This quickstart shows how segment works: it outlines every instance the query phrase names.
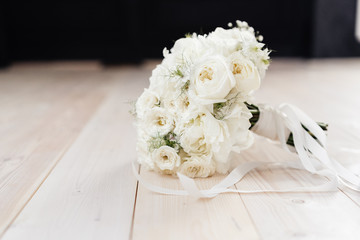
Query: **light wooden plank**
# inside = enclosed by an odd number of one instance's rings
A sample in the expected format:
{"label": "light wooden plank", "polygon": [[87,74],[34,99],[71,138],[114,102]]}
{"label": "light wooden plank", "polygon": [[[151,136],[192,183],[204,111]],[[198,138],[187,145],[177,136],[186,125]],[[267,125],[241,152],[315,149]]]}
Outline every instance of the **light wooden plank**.
{"label": "light wooden plank", "polygon": [[[331,193],[300,193],[242,194],[241,196],[259,232],[262,239],[296,239],[300,238],[309,239],[355,239],[360,233],[360,208],[350,199],[340,191]],[[281,189],[295,187],[310,186],[317,185],[327,180],[302,171],[277,169],[279,170],[268,170],[256,171],[245,178],[242,183],[237,184],[237,188],[264,189]],[[292,161],[296,160],[296,156],[288,153],[265,141],[258,141],[252,148],[242,153],[241,158],[247,161]]]}
{"label": "light wooden plank", "polygon": [[136,188],[136,181],[131,172],[130,161],[135,160],[135,130],[132,126],[132,116],[128,113],[129,107],[125,102],[139,94],[142,89],[138,89],[139,85],[136,79],[146,79],[143,73],[137,73],[134,69],[129,71],[124,70],[119,73],[115,70],[104,74],[112,78],[111,83],[106,83],[108,96],[72,146],[59,162],[53,171],[7,231],[2,239],[125,239],[129,238]]}
{"label": "light wooden plank", "polygon": [[[93,113],[103,98],[103,92],[97,81],[91,80],[91,74],[73,74],[71,79],[66,73],[50,74],[35,73],[31,74],[3,73],[0,76],[0,132],[1,136],[0,147],[0,235],[28,201],[59,159],[79,133],[83,125]],[[89,80],[85,83],[85,78]]]}
{"label": "light wooden plank", "polygon": [[[242,201],[238,194],[224,194],[212,199],[204,199],[196,200],[186,196],[179,196],[163,195],[151,192],[139,184],[134,220],[133,235],[133,239],[233,239],[259,239],[258,235]],[[144,170],[139,172],[145,179],[160,186],[175,189],[181,189],[177,178],[169,176],[163,176],[147,170]],[[206,179],[197,179],[196,184],[203,189],[208,189],[220,181],[224,176],[220,175],[216,175]]]}
{"label": "light wooden plank", "polygon": [[[328,149],[330,153],[331,157],[341,162],[346,168],[359,175],[360,175],[360,121],[354,121],[349,119],[349,120],[338,122],[333,122],[331,130],[328,136],[329,142]],[[343,188],[344,193],[348,196],[360,207],[360,193],[347,188]]]}

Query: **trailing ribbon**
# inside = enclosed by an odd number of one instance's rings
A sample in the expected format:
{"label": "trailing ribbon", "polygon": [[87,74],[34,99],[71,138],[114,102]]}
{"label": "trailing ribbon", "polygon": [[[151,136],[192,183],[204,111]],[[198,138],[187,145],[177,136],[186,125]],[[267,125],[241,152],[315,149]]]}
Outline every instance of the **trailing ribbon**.
{"label": "trailing ribbon", "polygon": [[[286,145],[286,140],[283,129],[285,126],[293,135],[294,143],[296,151],[304,168],[308,171],[315,174],[324,169],[330,170],[335,177],[344,185],[356,191],[360,191],[360,177],[347,169],[335,160],[330,158],[326,150],[326,134],[318,125],[315,121],[314,121],[302,111],[293,105],[287,104],[283,104],[277,109],[266,106],[260,106],[260,118],[266,118],[261,122],[266,122],[270,115],[272,115],[275,120],[274,129],[276,128],[277,136],[274,140],[279,139],[283,148],[288,149]],[[257,132],[257,128],[253,130],[261,136],[262,132]],[[303,128],[306,127],[312,134],[312,135]]]}
{"label": "trailing ribbon", "polygon": [[[210,189],[206,190],[199,190],[193,179],[179,173],[177,175],[184,190],[177,190],[160,187],[152,184],[145,180],[138,174],[135,163],[133,165],[133,171],[138,181],[151,191],[163,194],[178,195],[189,195],[198,198],[212,198],[219,194],[229,192],[244,193],[283,192],[321,192],[336,191],[340,183],[356,191],[360,191],[360,177],[347,169],[334,159],[329,158],[326,149],[326,135],[316,122],[295,106],[288,104],[282,104],[278,108],[274,108],[267,105],[260,105],[260,118],[252,130],[259,135],[266,137],[270,139],[280,141],[281,145],[285,150],[290,151],[286,143],[290,132],[293,134],[295,149],[301,162],[248,162],[241,164],[231,171],[229,175]],[[265,168],[289,168],[306,170],[311,173],[326,177],[329,181],[321,185],[310,187],[304,187],[285,189],[275,189],[243,190],[230,188],[243,179],[243,177],[256,168]],[[304,127],[309,130],[307,132]]]}

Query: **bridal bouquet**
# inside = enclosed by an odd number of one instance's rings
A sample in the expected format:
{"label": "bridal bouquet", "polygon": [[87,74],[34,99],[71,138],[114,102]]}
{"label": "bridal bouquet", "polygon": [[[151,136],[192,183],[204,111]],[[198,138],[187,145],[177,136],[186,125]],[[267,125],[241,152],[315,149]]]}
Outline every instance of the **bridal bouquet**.
{"label": "bridal bouquet", "polygon": [[[135,110],[138,140],[137,144],[138,162],[143,166],[160,173],[178,176],[184,190],[165,189],[150,183],[141,177],[133,164],[134,174],[141,183],[152,191],[165,194],[186,195],[209,198],[225,192],[253,193],[260,192],[336,191],[339,183],[360,192],[360,177],[342,166],[339,162],[329,157],[326,148],[326,124],[317,123],[295,106],[288,104],[282,104],[278,107],[253,103],[252,94],[260,85],[269,64],[269,51],[262,42],[263,37],[259,35],[246,22],[236,21],[236,28],[229,24],[230,29],[218,28],[207,35],[192,34],[176,41],[172,49],[163,51],[164,58],[161,64],[154,69],[150,78],[150,85],[136,101]],[[320,186],[279,190],[273,189],[251,190],[234,189],[230,187],[239,181],[251,170],[264,166],[302,169],[314,174],[324,176],[330,181]],[[229,170],[232,151],[237,153],[251,146],[254,140],[253,132],[265,137],[279,142],[285,150],[296,152],[300,162],[246,162],[237,166],[219,183],[208,190],[199,190],[192,178],[212,176],[215,172],[226,174]]]}
{"label": "bridal bouquet", "polygon": [[229,156],[231,152],[238,152],[251,146],[253,142],[253,136],[250,130],[251,124],[250,120],[253,116],[248,107],[253,91],[259,88],[261,80],[264,76],[269,64],[269,51],[262,42],[263,37],[255,33],[254,29],[245,22],[237,21],[236,26],[229,29],[219,28],[207,35],[201,35],[193,34],[177,40],[170,51],[165,48],[163,52],[164,58],[161,64],[154,69],[150,78],[150,85],[136,101],[136,121],[138,137],[137,149],[139,163],[148,168],[166,174],[174,174],[178,172],[190,177],[207,177],[212,175],[216,172],[225,173],[229,170]]}

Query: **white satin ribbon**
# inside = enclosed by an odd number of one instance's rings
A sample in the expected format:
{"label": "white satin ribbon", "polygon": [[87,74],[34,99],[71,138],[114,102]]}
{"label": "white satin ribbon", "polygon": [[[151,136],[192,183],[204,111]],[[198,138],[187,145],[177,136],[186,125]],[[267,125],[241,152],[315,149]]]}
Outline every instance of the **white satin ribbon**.
{"label": "white satin ribbon", "polygon": [[247,162],[240,165],[233,169],[229,175],[224,179],[210,189],[206,190],[200,190],[193,179],[179,173],[177,175],[184,190],[178,190],[161,187],[151,183],[143,178],[138,172],[136,167],[137,163],[133,162],[133,172],[140,184],[141,184],[149,190],[154,192],[169,195],[179,195],[184,196],[189,195],[196,198],[212,198],[222,193],[246,193],[283,192],[323,192],[336,191],[338,185],[337,178],[330,172],[326,170],[317,173],[322,176],[326,176],[329,180],[323,184],[317,186],[282,189],[270,189],[248,190],[243,190],[230,188],[243,179],[243,177],[256,168],[262,168],[266,167],[271,168],[283,168],[304,169],[299,163],[288,163],[266,162]]}
{"label": "white satin ribbon", "polygon": [[[259,105],[260,112],[260,116],[259,120],[252,130],[256,133],[260,135],[271,139],[280,141],[281,145],[285,150],[290,151],[286,143],[290,132],[293,134],[293,138],[296,151],[301,162],[248,162],[241,164],[231,171],[229,175],[210,189],[206,190],[200,190],[193,179],[179,173],[177,175],[184,190],[176,190],[161,187],[150,183],[139,175],[134,162],[133,167],[133,172],[139,182],[151,191],[163,194],[178,195],[189,195],[198,198],[211,198],[217,196],[218,194],[230,192],[241,193],[285,192],[321,192],[336,191],[339,183],[360,192],[360,177],[356,175],[344,167],[337,161],[329,158],[326,149],[326,136],[323,130],[314,121],[298,108],[289,104],[282,104],[279,108],[275,108],[265,105]],[[230,188],[243,179],[244,176],[254,169],[263,167],[270,168],[290,168],[307,170],[311,173],[326,177],[329,181],[323,184],[317,186],[282,189],[273,189],[243,190]],[[304,126],[315,136],[316,140],[302,127]]]}

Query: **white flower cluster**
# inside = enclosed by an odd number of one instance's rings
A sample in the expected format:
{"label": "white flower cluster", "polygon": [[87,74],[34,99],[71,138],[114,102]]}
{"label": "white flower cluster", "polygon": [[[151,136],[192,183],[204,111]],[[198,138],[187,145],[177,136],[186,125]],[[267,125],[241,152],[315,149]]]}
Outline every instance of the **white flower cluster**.
{"label": "white flower cluster", "polygon": [[246,22],[237,21],[237,26],[229,29],[219,28],[207,35],[193,35],[177,40],[171,50],[163,49],[164,58],[161,64],[153,70],[149,88],[145,90],[136,102],[136,122],[138,133],[138,142],[137,147],[139,163],[153,170],[167,174],[173,174],[179,172],[190,177],[205,177],[210,176],[216,172],[227,173],[229,166],[229,156],[232,151],[238,152],[249,147],[253,141],[253,134],[249,131],[251,114],[245,104],[254,90],[258,89],[269,63],[269,52],[261,42],[263,36],[256,36],[254,29],[248,26]]}

